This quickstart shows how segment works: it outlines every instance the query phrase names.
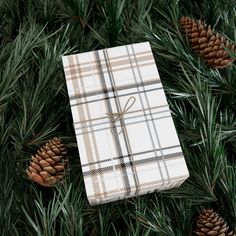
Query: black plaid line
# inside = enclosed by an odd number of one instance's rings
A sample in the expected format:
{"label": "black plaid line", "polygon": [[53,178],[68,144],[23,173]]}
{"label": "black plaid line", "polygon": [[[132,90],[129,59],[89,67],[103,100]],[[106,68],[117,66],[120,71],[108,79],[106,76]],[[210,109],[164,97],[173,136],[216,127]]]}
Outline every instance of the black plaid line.
{"label": "black plaid line", "polygon": [[[118,94],[115,88],[116,88],[116,85],[115,80],[113,74],[113,69],[110,65],[110,62],[108,54],[104,53],[107,52],[106,49],[103,52],[105,59],[106,57],[107,66],[107,70],[109,75],[110,83],[111,81],[111,86],[113,94],[113,96],[117,96],[118,98]],[[120,121],[122,124],[123,128],[123,132],[120,133],[123,135],[127,152],[128,153],[132,152],[129,142],[128,135],[125,130],[126,130],[125,125],[125,123],[123,119],[120,120]],[[135,171],[133,167],[132,169],[133,177],[137,191],[138,191],[138,181],[136,177],[135,176]],[[116,108],[120,113],[121,109],[121,106],[119,100],[120,99],[115,99]],[[130,195],[130,191],[127,191],[127,195]],[[129,161],[131,161],[130,159],[129,157]],[[134,193],[137,194],[137,193],[138,192]],[[119,135],[118,138],[119,140]],[[129,187],[130,189],[130,184]]]}
{"label": "black plaid line", "polygon": [[[129,196],[131,192],[131,190],[128,175],[127,170],[124,168],[122,168],[122,172],[124,180],[124,184],[127,190],[128,194]],[[121,156],[123,155],[120,142],[118,137],[116,136],[114,136],[115,143],[116,145],[116,149],[118,153],[119,156]],[[100,71],[103,73],[100,73],[100,78],[102,86],[102,88],[104,91],[107,90],[106,83],[104,76],[103,71]],[[106,106],[108,110],[109,114],[110,113],[114,112],[112,110],[111,104],[109,99],[106,99],[105,102],[106,102]],[[98,51],[95,51],[95,56],[98,61],[98,64],[100,64],[100,57]],[[104,93],[104,96],[108,98],[109,98],[108,93]],[[117,132],[116,127],[117,126],[114,126],[115,132]],[[123,163],[125,162],[121,159],[120,158],[121,163]],[[102,70],[102,68],[100,69]],[[105,58],[106,60],[106,57]]]}
{"label": "black plaid line", "polygon": [[[153,152],[157,151],[156,152],[161,151],[158,149],[154,150],[152,149],[150,150],[145,150],[147,151],[133,153],[133,156],[136,156],[146,154]],[[101,160],[97,162],[91,162],[87,164],[83,164],[82,167],[84,167],[88,166],[92,164],[95,165],[93,164],[103,163],[111,161],[111,159],[112,158],[106,158],[108,159]],[[176,146],[166,147],[162,148],[162,150],[170,150],[175,148],[179,148],[181,146],[179,145],[174,145]],[[114,157],[112,159],[115,160],[122,158],[129,157],[127,156],[131,154],[128,154],[126,155]]]}
{"label": "black plaid line", "polygon": [[[108,93],[112,91],[112,88],[107,88],[107,91],[101,90],[97,90],[88,92],[86,94],[81,92],[77,94],[73,95],[69,95],[70,100],[73,100],[87,96],[85,97],[88,97],[93,96],[106,93],[107,92],[109,92]],[[131,89],[136,87],[139,86],[143,86],[142,83],[138,83],[137,86],[134,82],[134,84],[131,84],[119,86],[116,89],[116,91],[122,91],[127,89]],[[152,85],[158,83],[160,83],[160,81],[159,79],[157,83],[153,78],[152,80],[148,81],[145,82],[145,86]],[[162,85],[161,88],[156,88],[158,89],[162,89]],[[77,78],[76,76],[75,78]]]}
{"label": "black plaid line", "polygon": [[[113,166],[114,165],[99,168],[87,171],[82,172],[85,176],[102,174],[103,173],[107,172],[111,172],[115,169],[114,168],[117,170],[122,169],[132,168],[133,165],[137,166],[141,166],[146,164],[155,163],[156,163],[157,159],[156,156],[152,156],[152,157],[139,160],[130,162],[117,164]],[[177,152],[179,153],[174,153],[165,155],[165,159],[167,160],[179,158],[183,157],[183,153],[181,152]],[[158,160],[162,160],[162,156],[158,156]],[[92,167],[95,165],[93,164],[88,165]],[[121,158],[123,158],[122,156]]]}
{"label": "black plaid line", "polygon": [[[133,122],[127,123],[126,122],[126,126],[137,124],[159,120],[167,118],[169,118],[172,116],[170,115],[166,116],[158,117],[150,119],[147,118],[146,121],[141,120]],[[84,132],[77,133],[76,131],[76,135],[83,135],[85,134],[98,132],[103,131],[109,129],[110,129],[109,125],[108,127],[106,127],[98,129],[89,130],[85,132]],[[82,129],[84,127],[90,128],[90,125],[85,125],[78,128],[75,128],[75,131]],[[140,116],[125,118],[125,120],[132,119],[140,117],[143,117],[143,115],[138,115]],[[101,123],[97,124],[93,124],[93,127],[96,126],[102,125]],[[106,122],[103,122],[103,126],[105,124],[106,124],[110,121]],[[117,125],[117,127],[122,127],[119,125]],[[87,120],[86,122],[88,122]]]}
{"label": "black plaid line", "polygon": [[[136,86],[138,91],[139,98],[143,109],[144,116],[146,123],[150,139],[152,144],[153,150],[157,150],[156,149],[152,135],[150,126],[148,120],[147,122],[147,117],[146,110],[145,112],[143,101],[140,92],[140,88]],[[135,85],[136,83],[137,85],[138,81],[136,77],[136,74],[134,70],[133,64],[130,59],[130,61],[131,69],[132,69],[133,77],[135,81]],[[158,161],[157,162],[158,166],[162,180],[164,185],[164,179],[161,167]],[[126,46],[126,50],[129,57],[130,58],[130,53],[128,47],[129,46]],[[144,93],[145,93],[145,89],[144,84],[141,78],[141,82]],[[141,76],[138,66],[137,68],[139,72],[139,76]],[[135,55],[135,52],[133,48],[132,46],[132,50]],[[157,153],[154,154],[157,156]],[[136,65],[137,67],[137,62]]]}
{"label": "black plaid line", "polygon": [[[165,167],[166,173],[168,177],[169,178],[170,178],[169,175],[167,167],[165,161],[165,157],[164,159],[163,153],[161,149],[161,144],[160,142],[158,133],[156,127],[155,122],[154,122],[151,109],[149,109],[149,112],[152,120],[152,124],[154,128],[154,132],[156,136],[156,139],[158,143],[158,145],[161,151],[161,156],[162,154],[163,160],[162,158]],[[144,87],[143,79],[141,74],[140,69],[138,65],[138,61],[135,55],[134,56],[135,60],[135,64],[136,64],[140,80],[143,85],[143,89],[145,90],[145,86]],[[148,97],[146,91],[145,91],[144,96],[145,94],[145,98],[149,108],[150,108]],[[135,53],[133,45],[131,45],[132,51]],[[154,57],[153,60],[154,62]]]}
{"label": "black plaid line", "polygon": [[[109,96],[109,98],[99,98],[101,99],[90,100],[86,102],[85,102],[76,103],[70,106],[74,107],[72,106],[82,105],[86,103],[91,103],[101,101],[108,99],[117,98],[117,96],[115,95],[113,96]],[[104,90],[97,93],[92,94],[94,95],[89,95],[91,96],[95,96],[106,93],[110,93],[112,91]],[[119,95],[119,97],[124,97],[126,96],[138,94],[138,91],[134,92],[132,92],[124,94]],[[145,90],[147,91],[145,92],[150,92],[164,89],[161,87],[157,88],[156,88]],[[82,97],[80,96],[79,96],[74,99],[80,98]],[[140,91],[140,93],[144,93],[145,91]]]}

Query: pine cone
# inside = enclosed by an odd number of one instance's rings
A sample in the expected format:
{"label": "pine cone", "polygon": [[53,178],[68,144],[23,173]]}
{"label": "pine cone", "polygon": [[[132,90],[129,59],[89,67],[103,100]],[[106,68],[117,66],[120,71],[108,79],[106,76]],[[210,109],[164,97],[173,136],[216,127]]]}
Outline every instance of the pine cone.
{"label": "pine cone", "polygon": [[201,55],[207,63],[213,68],[221,69],[230,66],[235,59],[231,58],[228,53],[224,48],[228,49],[232,52],[236,52],[234,45],[228,41],[225,37],[217,33],[212,30],[210,25],[208,26],[203,22],[201,20],[197,21],[194,20],[189,17],[182,16],[180,20],[180,24],[182,29],[187,35],[191,43],[193,51]]}
{"label": "pine cone", "polygon": [[55,137],[55,138],[49,141],[41,148],[36,152],[38,153],[33,156],[32,157],[30,163],[26,171],[27,175],[28,175],[29,179],[43,186],[47,187],[51,187],[58,182],[61,181],[64,176],[65,166],[67,161],[66,156],[66,152],[63,144],[60,139]]}
{"label": "pine cone", "polygon": [[229,231],[229,226],[227,226],[227,224],[217,213],[212,210],[214,209],[204,209],[198,217],[196,224],[196,228],[194,232],[196,236],[235,236],[234,232],[233,231]]}

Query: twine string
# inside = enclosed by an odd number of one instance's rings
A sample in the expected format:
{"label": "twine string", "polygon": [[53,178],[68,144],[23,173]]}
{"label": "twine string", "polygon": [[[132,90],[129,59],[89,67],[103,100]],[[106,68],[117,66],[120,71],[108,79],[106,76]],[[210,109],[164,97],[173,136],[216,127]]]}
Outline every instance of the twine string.
{"label": "twine string", "polygon": [[[124,127],[122,126],[124,125],[123,122],[124,116],[129,109],[133,106],[136,100],[137,99],[133,96],[131,96],[126,102],[125,106],[124,107],[120,112],[116,112],[106,113],[109,118],[110,118],[113,123],[113,124],[110,128],[112,134],[114,135],[118,135],[122,132]],[[121,130],[118,132],[114,132],[114,128],[116,124],[117,121],[120,121],[121,125]]]}

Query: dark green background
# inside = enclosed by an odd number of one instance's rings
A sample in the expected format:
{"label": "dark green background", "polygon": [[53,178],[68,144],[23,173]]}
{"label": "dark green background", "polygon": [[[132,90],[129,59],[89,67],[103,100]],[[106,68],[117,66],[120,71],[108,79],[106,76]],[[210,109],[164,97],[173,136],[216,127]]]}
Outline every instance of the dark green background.
{"label": "dark green background", "polygon": [[[222,70],[210,69],[199,56],[193,53],[186,36],[181,33],[178,21],[184,15],[197,19],[205,20],[207,24],[233,42],[236,40],[236,10],[235,1],[211,0],[193,1],[183,0],[132,0],[66,0],[0,0],[0,232],[2,236],[28,235],[59,236],[76,235],[153,235],[182,236],[191,235],[194,229],[196,217],[201,209],[210,207],[219,212],[231,228],[236,228],[236,121],[235,117],[236,95],[235,65]],[[167,96],[191,176],[181,187],[163,192],[94,207],[89,206],[85,194],[77,146],[75,138],[61,58],[65,54],[83,52],[106,47],[135,43],[144,41],[150,42]],[[25,170],[31,157],[42,144],[56,136],[62,138],[67,148],[70,163],[67,177],[63,184],[51,189],[39,187],[26,179]]]}

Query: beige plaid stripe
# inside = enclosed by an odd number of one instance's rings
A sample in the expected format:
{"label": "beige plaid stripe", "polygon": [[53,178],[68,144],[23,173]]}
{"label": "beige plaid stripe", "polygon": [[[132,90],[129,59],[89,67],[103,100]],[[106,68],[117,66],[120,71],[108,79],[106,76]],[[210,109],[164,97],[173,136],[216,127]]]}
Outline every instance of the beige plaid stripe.
{"label": "beige plaid stripe", "polygon": [[[83,139],[85,144],[88,160],[91,162],[95,162],[92,150],[92,146],[90,141],[89,134],[85,134]],[[100,192],[99,182],[98,180],[98,176],[91,176],[93,184],[94,194],[95,192],[94,197],[99,198],[100,198],[100,195],[98,195],[95,193]],[[78,106],[78,112],[80,116],[80,119],[83,120],[85,119],[85,114],[83,108],[80,106]],[[75,90],[79,88],[78,80],[74,80],[73,82]],[[74,62],[74,58],[73,56],[69,58],[69,61],[72,65]],[[85,132],[89,132],[88,131],[87,127],[83,127],[83,131]]]}
{"label": "beige plaid stripe", "polygon": [[[106,60],[102,58],[99,60],[97,60],[94,56],[93,60],[90,60],[91,67],[92,66],[97,65],[99,63],[105,64]],[[115,61],[121,59],[123,60],[124,58],[123,54],[122,56],[118,56],[110,57],[110,61],[114,62]],[[149,52],[145,51],[146,52],[135,53],[136,56],[140,56],[141,57],[144,55],[148,54],[149,55],[153,55]],[[64,66],[64,70],[65,70],[79,66],[76,64],[71,64],[68,66]],[[81,62],[80,65],[82,67],[84,66],[88,66],[88,64],[86,61],[85,63]],[[133,56],[135,55],[129,54],[132,56]]]}
{"label": "beige plaid stripe", "polygon": [[[100,69],[100,68],[104,68],[106,71],[106,63],[104,63],[98,66],[97,62],[96,64],[90,64],[88,67],[87,65],[83,67],[82,67],[80,63],[79,68],[79,69],[81,73],[91,72],[92,69],[94,72],[95,73],[99,73]],[[109,60],[109,63],[112,68],[115,69],[118,67],[122,66],[121,69],[128,68],[130,67],[125,66],[130,63],[135,63],[135,59],[124,59],[124,58],[118,61],[115,61]],[[138,57],[137,59],[139,63],[142,62],[152,61],[153,64],[152,57],[152,56],[150,53],[149,55],[143,56]],[[72,71],[78,67],[78,65],[75,65],[68,68],[70,70],[69,74],[71,74],[71,70]],[[146,64],[145,62],[144,65]],[[108,67],[107,69],[109,69]]]}
{"label": "beige plaid stripe", "polygon": [[[171,183],[172,185],[176,185],[181,181],[185,180],[190,176],[188,175],[184,175],[182,176],[171,178],[170,177],[170,181],[167,183]],[[151,181],[147,183],[141,184],[140,183],[140,187],[147,187],[155,185],[159,185],[163,182],[161,180],[159,181]],[[106,194],[108,195],[115,194],[126,191],[126,188],[119,188],[121,189],[116,189],[111,191],[107,191]],[[98,202],[95,196],[93,195],[89,195],[88,197],[92,199],[92,201],[96,202],[96,203]],[[103,195],[106,193],[104,192],[102,193],[100,194]],[[153,190],[157,190],[159,189],[155,189]]]}
{"label": "beige plaid stripe", "polygon": [[[95,197],[101,198],[103,196],[99,192],[103,191],[105,194],[103,195],[105,198],[106,196],[106,190],[105,185],[103,179],[103,177],[102,172],[100,175],[94,176],[96,185],[94,187],[95,193]],[[97,147],[96,140],[94,132],[91,132],[92,139],[89,139],[86,137],[84,140],[87,147],[87,144],[90,148],[91,146],[89,142],[91,140],[95,151],[95,154],[94,159],[90,160],[93,161],[98,161],[99,159],[99,152]],[[85,109],[87,113],[88,118],[91,129],[93,129],[92,123],[91,123],[90,119],[91,116],[88,104],[86,103],[87,99],[85,96]],[[79,76],[83,75],[82,74],[79,66],[80,65],[78,57],[76,57],[76,63],[78,66],[79,72]],[[81,82],[81,86],[84,87],[84,83],[82,78],[80,81]],[[102,186],[102,189],[103,190],[100,190],[98,182],[100,182]],[[84,109],[81,113],[82,117],[83,120],[84,118]],[[98,168],[101,168],[100,165],[101,164],[98,164]],[[91,170],[93,170],[93,166],[90,166]],[[92,174],[91,177],[92,178],[93,178]],[[83,106],[80,107],[83,108]]]}
{"label": "beige plaid stripe", "polygon": [[[95,74],[95,75],[99,75],[97,74],[101,73],[101,67],[103,71],[106,72],[107,70],[106,64],[105,63],[100,65],[95,64],[91,66],[86,66],[82,68],[77,65],[77,66],[74,65],[69,67],[66,69],[65,70],[65,75],[66,75],[68,79],[76,79],[77,77],[78,72],[82,74],[82,76],[86,76],[88,77]],[[128,69],[130,69],[130,66],[127,66],[128,63],[130,63],[130,60],[128,59],[124,59],[120,61],[110,62],[110,66],[112,67],[112,71],[120,71]],[[146,62],[147,63],[142,63],[141,66],[147,66],[151,64],[154,64],[152,55],[147,55],[149,56],[138,57],[137,59],[138,63],[142,62]],[[134,60],[136,59],[131,59],[131,61],[132,62],[136,61]],[[93,71],[93,73],[90,72]]]}

